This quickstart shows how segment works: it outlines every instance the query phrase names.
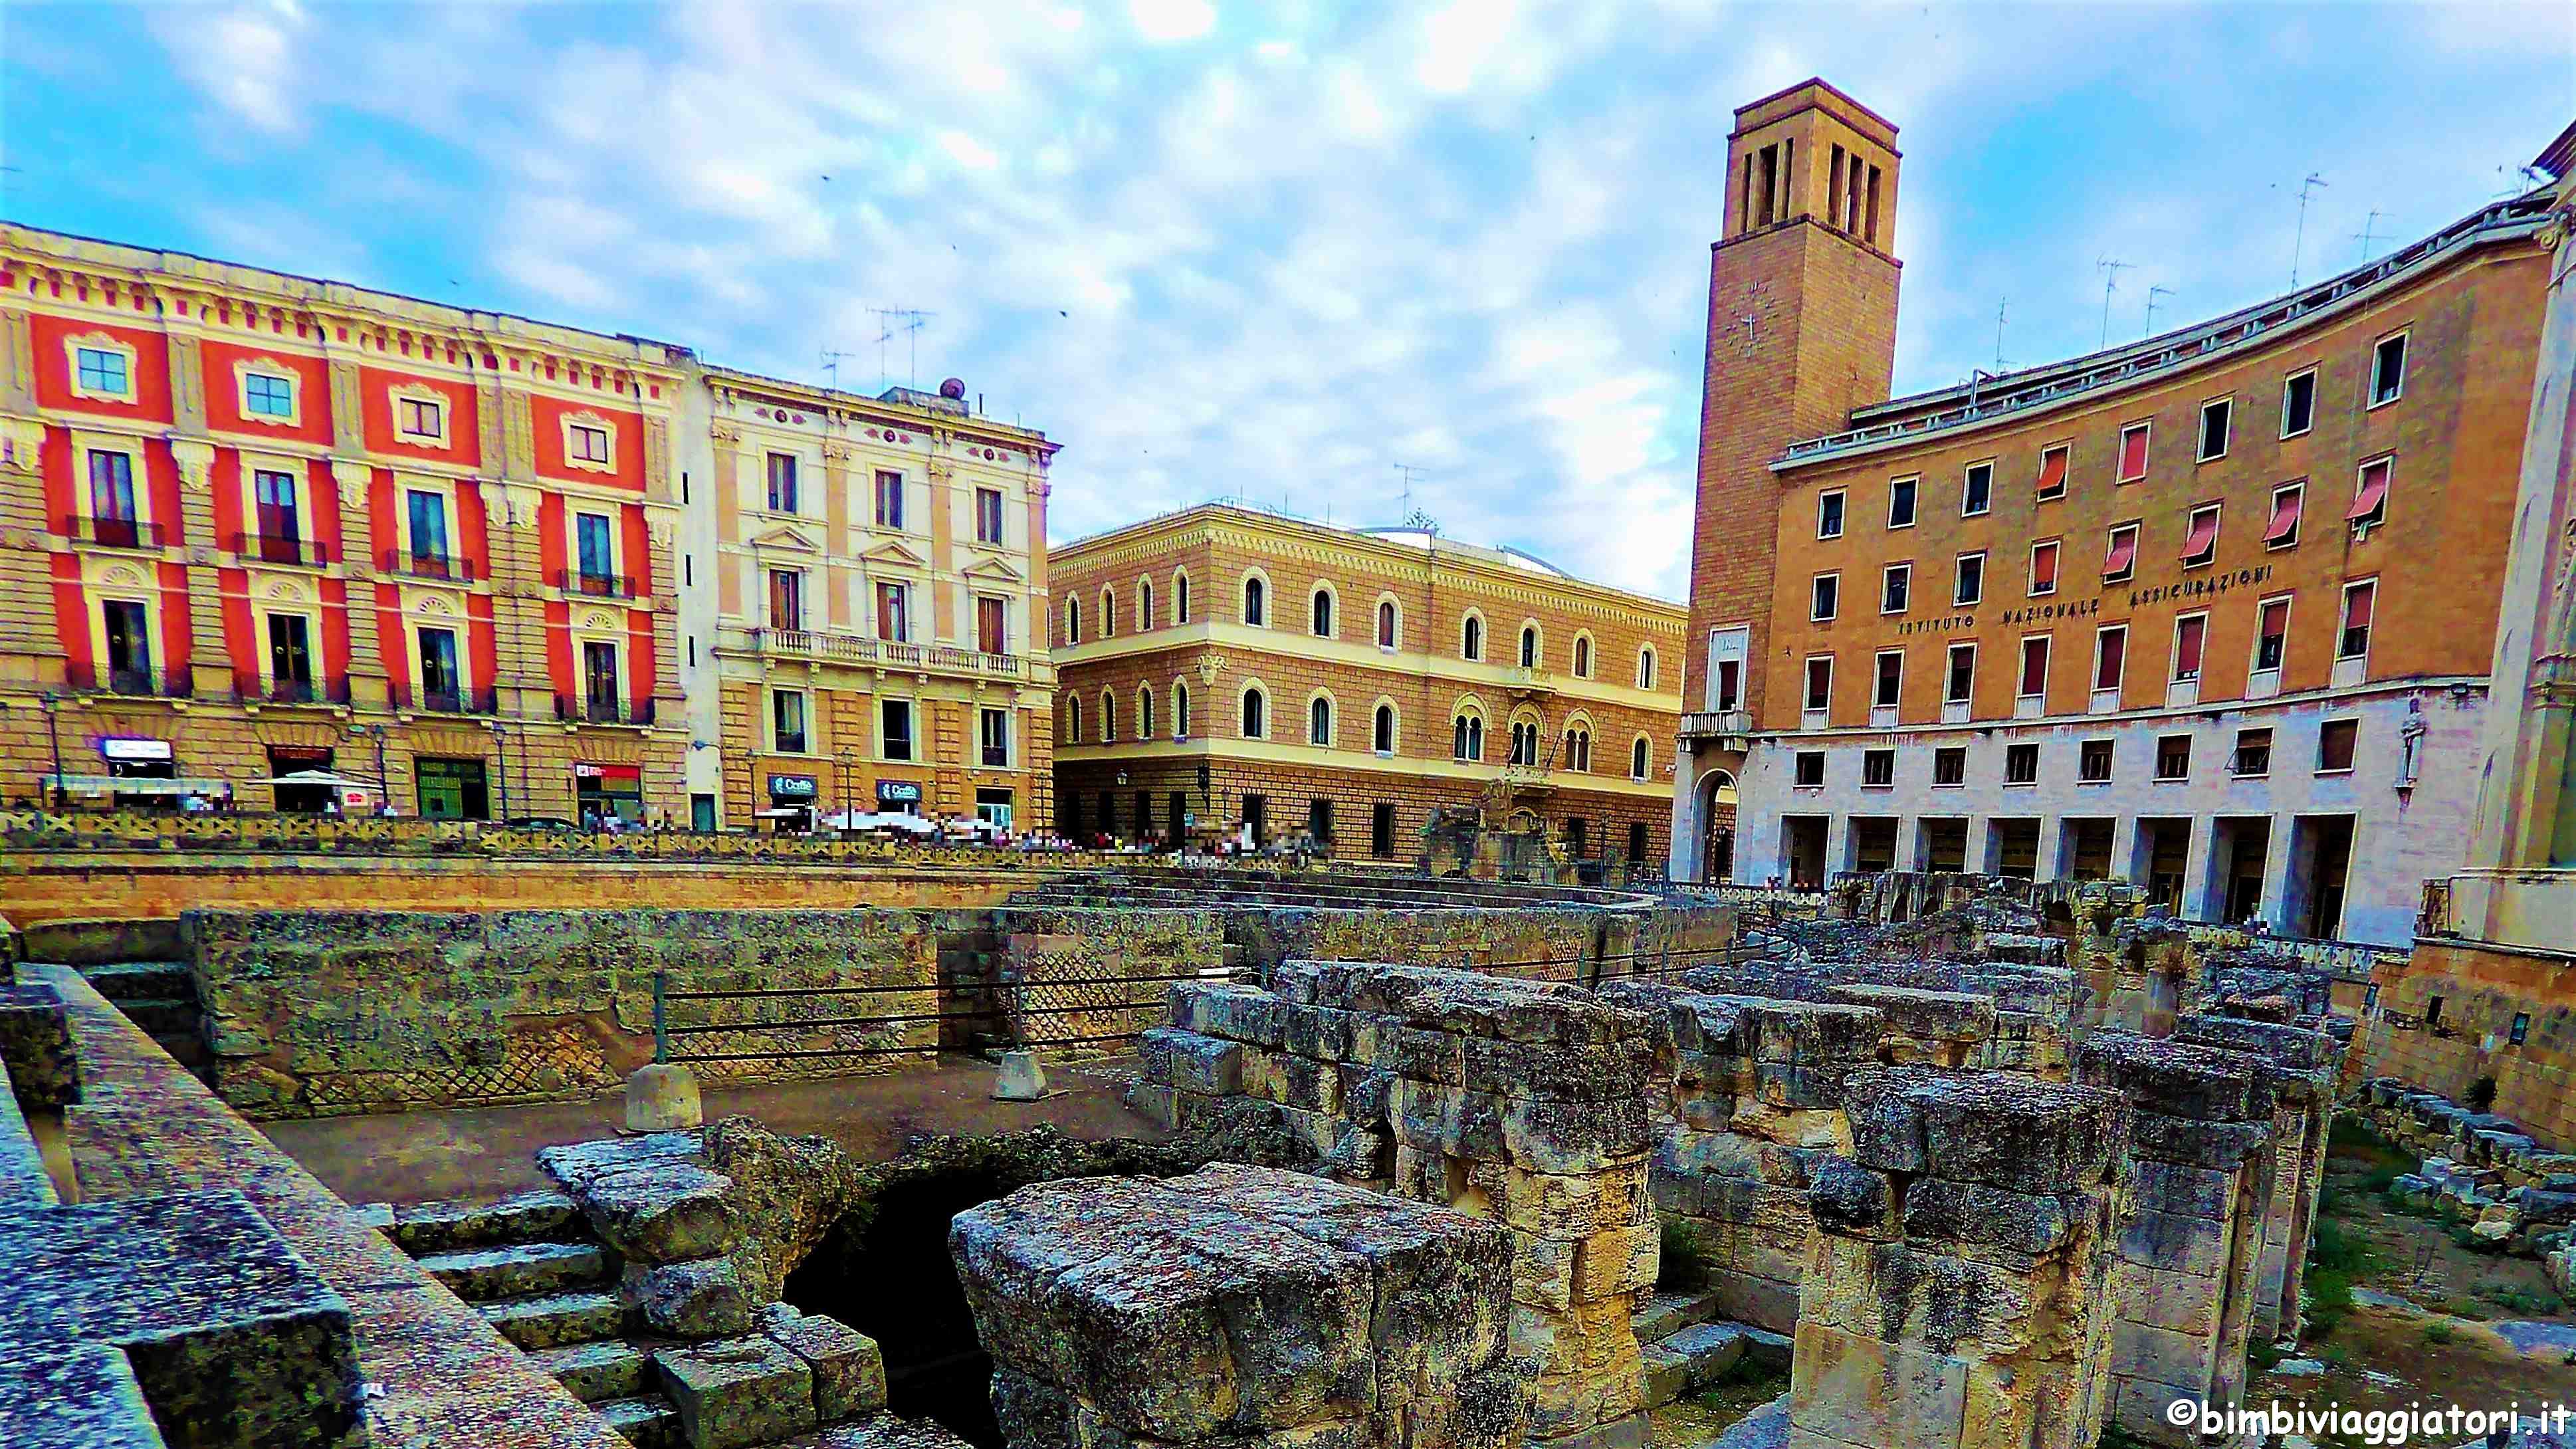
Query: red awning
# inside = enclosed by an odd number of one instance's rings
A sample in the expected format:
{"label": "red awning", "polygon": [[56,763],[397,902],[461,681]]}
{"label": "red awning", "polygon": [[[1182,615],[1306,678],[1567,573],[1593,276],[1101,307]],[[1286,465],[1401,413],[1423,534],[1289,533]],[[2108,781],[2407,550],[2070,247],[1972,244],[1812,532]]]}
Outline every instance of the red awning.
{"label": "red awning", "polygon": [[2360,484],[2353,503],[2347,514],[2347,521],[2357,521],[2376,515],[2382,507],[2389,487],[2393,470],[2393,465],[2385,460],[2365,466],[2362,472]]}
{"label": "red awning", "polygon": [[2183,559],[2187,561],[2205,558],[2213,549],[2219,526],[2219,514],[2213,511],[2195,516],[2191,521],[2182,552]]}
{"label": "red awning", "polygon": [[2268,544],[2279,542],[2295,535],[2301,518],[2303,490],[2292,490],[2275,495],[2273,511],[2263,540]]}
{"label": "red awning", "polygon": [[2106,576],[2114,576],[2128,571],[2134,563],[2138,534],[2133,530],[2123,530],[2113,534],[2103,570]]}
{"label": "red awning", "polygon": [[2174,676],[2178,681],[2197,678],[2201,670],[2205,631],[2205,621],[2197,618],[2183,620],[2178,627],[2175,671]]}
{"label": "red awning", "polygon": [[2068,453],[2062,449],[2047,453],[2043,457],[2037,490],[2042,495],[2052,494],[2062,489],[2066,481],[2068,462]]}
{"label": "red awning", "polygon": [[2123,482],[2135,481],[2143,477],[2146,471],[2149,430],[2141,427],[2122,434],[2119,480]]}

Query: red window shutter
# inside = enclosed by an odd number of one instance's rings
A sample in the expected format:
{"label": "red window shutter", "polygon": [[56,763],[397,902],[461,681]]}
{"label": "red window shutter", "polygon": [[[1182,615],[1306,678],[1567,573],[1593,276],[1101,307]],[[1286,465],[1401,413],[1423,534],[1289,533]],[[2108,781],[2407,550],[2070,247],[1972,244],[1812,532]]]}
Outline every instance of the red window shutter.
{"label": "red window shutter", "polygon": [[2043,456],[2037,491],[2043,495],[2051,495],[2063,489],[2066,481],[2068,468],[2068,454],[2063,448],[2047,452]]}
{"label": "red window shutter", "polygon": [[2303,490],[2292,490],[2276,495],[2264,540],[2267,544],[2277,542],[2295,535],[2301,518]]}
{"label": "red window shutter", "polygon": [[2146,473],[2149,430],[2141,426],[2122,433],[2119,480],[2124,483],[2140,480]]}
{"label": "red window shutter", "polygon": [[2262,636],[2267,639],[2277,639],[2285,636],[2289,608],[2286,602],[2274,601],[2264,605],[2261,614],[2260,628]]}
{"label": "red window shutter", "polygon": [[2105,576],[2117,575],[2126,571],[2133,565],[2137,542],[2137,533],[2132,528],[2114,531],[2104,565]]}
{"label": "red window shutter", "polygon": [[2348,590],[2346,597],[2346,628],[2363,628],[2371,625],[2375,595],[2375,582],[2360,585]]}
{"label": "red window shutter", "polygon": [[2183,620],[2178,627],[2175,678],[2186,679],[2197,677],[2201,670],[2205,631],[2205,619],[2194,618]]}
{"label": "red window shutter", "polygon": [[2101,653],[2095,684],[2096,690],[2117,687],[2123,672],[2125,645],[2125,633],[2112,633],[2102,637]]}
{"label": "red window shutter", "polygon": [[2195,516],[2191,521],[2181,556],[2186,560],[2199,559],[2212,551],[2219,526],[2219,515],[2214,512]]}
{"label": "red window shutter", "polygon": [[2024,640],[2022,656],[2022,673],[2019,693],[2024,696],[2036,696],[2043,692],[2050,643],[2044,638],[2032,638]]}
{"label": "red window shutter", "polygon": [[2356,521],[2373,516],[2381,509],[2390,486],[2393,464],[2389,461],[2383,460],[2367,465],[2362,471],[2360,485],[2347,516],[2347,521]]}
{"label": "red window shutter", "polygon": [[2034,552],[2032,570],[2034,587],[2041,591],[2053,590],[2057,581],[2058,547],[2054,542],[2039,546]]}

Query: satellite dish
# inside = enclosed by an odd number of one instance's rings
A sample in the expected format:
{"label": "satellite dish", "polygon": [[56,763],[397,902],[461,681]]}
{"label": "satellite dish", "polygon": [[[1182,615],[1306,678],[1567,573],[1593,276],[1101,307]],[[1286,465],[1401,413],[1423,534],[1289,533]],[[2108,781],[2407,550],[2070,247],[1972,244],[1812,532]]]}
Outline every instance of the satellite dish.
{"label": "satellite dish", "polygon": [[962,379],[952,377],[944,380],[940,385],[939,393],[942,397],[954,400],[962,400],[965,395],[965,385]]}

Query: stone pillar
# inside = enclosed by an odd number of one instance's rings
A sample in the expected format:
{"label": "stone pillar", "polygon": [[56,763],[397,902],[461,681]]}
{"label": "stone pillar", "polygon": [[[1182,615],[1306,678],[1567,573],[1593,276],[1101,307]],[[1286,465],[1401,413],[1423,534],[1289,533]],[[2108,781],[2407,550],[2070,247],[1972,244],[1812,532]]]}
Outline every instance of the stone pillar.
{"label": "stone pillar", "polygon": [[2334,1087],[2340,1049],[2330,1035],[2293,1026],[2238,1018],[2194,1015],[2179,1019],[2176,1040],[2252,1055],[2274,1091],[2272,1194],[2265,1206],[2263,1246],[2257,1268],[2251,1333],[2264,1339],[2297,1337],[2305,1263],[2323,1186],[2327,1139],[2335,1106]]}
{"label": "stone pillar", "polygon": [[1820,1157],[1810,1198],[1815,1229],[1802,1284],[1789,1399],[1790,1443],[1810,1449],[2089,1449],[2098,1439],[2107,1405],[2112,1313],[2104,1289],[2110,1239],[2121,1213],[2127,1110],[2117,1096],[2100,1090],[1922,1068],[1887,1067],[1852,1072],[1844,1081],[1851,1133],[1849,1154]]}
{"label": "stone pillar", "polygon": [[2076,1062],[2079,1082],[2117,1092],[2132,1106],[2130,1148],[2135,1165],[2131,1210],[2119,1219],[2108,1284],[2113,1314],[2111,1421],[2142,1441],[2188,1447],[2195,1437],[2165,1420],[2166,1409],[2176,1398],[2219,1405],[2235,1403],[2242,1392],[2273,1168],[2271,1133],[2275,1096],[2251,1056],[2108,1030],[2089,1039]]}
{"label": "stone pillar", "polygon": [[1286,1171],[1219,1164],[1179,1179],[1079,1178],[1042,1182],[956,1216],[950,1250],[983,1344],[994,1360],[992,1403],[1009,1449],[1118,1444],[1217,1444],[1237,1449],[1514,1449],[1522,1432],[1523,1372],[1508,1348],[1513,1252],[1509,1234],[1462,1214]]}

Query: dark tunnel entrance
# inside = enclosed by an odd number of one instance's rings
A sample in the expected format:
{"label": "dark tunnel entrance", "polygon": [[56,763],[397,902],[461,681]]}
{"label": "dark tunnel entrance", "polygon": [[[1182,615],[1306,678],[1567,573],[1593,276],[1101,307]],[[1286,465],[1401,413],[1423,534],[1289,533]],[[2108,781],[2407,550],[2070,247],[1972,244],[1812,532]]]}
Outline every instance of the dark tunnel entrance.
{"label": "dark tunnel entrance", "polygon": [[915,1176],[889,1184],[871,1200],[872,1212],[844,1219],[786,1280],[783,1297],[801,1312],[827,1314],[878,1341],[886,1367],[889,1411],[901,1417],[933,1419],[980,1449],[1001,1449],[1003,1439],[989,1401],[990,1358],[980,1345],[970,1310],[955,1275],[947,1245],[950,1220],[961,1211],[1005,1194],[1022,1183],[992,1169],[964,1168]]}

